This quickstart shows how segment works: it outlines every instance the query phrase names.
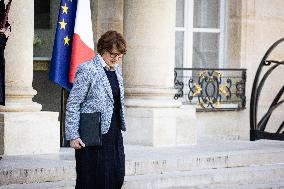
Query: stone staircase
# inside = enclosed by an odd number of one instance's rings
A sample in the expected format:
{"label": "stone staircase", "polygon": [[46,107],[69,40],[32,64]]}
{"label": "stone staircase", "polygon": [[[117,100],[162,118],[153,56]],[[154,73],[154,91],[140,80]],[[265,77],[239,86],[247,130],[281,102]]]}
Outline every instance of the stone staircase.
{"label": "stone staircase", "polygon": [[[227,188],[234,189],[284,189],[284,142],[263,140],[254,142],[244,141],[226,141],[222,140],[208,141],[204,140],[193,146],[169,147],[156,148],[141,146],[125,146],[126,158],[126,172],[125,183],[123,189],[223,189]],[[67,148],[62,148],[60,153],[49,155],[19,156],[4,156],[0,163],[0,189],[69,189],[74,188],[75,182],[75,173],[74,150]]]}

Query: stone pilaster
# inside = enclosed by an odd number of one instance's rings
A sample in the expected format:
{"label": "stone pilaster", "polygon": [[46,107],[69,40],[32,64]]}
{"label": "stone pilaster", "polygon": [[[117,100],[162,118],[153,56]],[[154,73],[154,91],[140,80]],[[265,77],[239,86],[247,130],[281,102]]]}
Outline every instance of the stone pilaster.
{"label": "stone pilaster", "polygon": [[[156,0],[148,2],[144,0],[140,1],[125,1],[124,8],[124,34],[128,43],[128,52],[124,59],[124,63],[123,67],[125,79],[126,93],[128,97],[127,102],[127,106],[140,106],[137,101],[138,99],[142,102],[141,106],[160,107],[179,107],[181,104],[173,100],[175,90],[173,90],[174,72],[175,32],[174,34],[175,16],[175,1],[166,1]],[[157,104],[159,100],[164,102]]]}
{"label": "stone pilaster", "polygon": [[27,1],[13,2],[10,11],[9,21],[12,27],[12,31],[8,40],[5,53],[6,65],[6,106],[0,106],[0,111],[6,111],[4,112],[15,111],[41,111],[41,105],[31,101],[36,92],[32,87],[33,73],[33,47],[34,25],[34,7],[33,0],[29,0]]}
{"label": "stone pilaster", "polygon": [[58,113],[54,112],[41,112],[41,105],[32,101],[32,99],[36,92],[32,87],[33,75],[33,47],[34,25],[34,0],[28,0],[24,1],[13,1],[10,11],[9,17],[9,21],[12,27],[12,31],[8,41],[5,53],[6,63],[6,106],[0,106],[0,154],[11,155],[30,154],[43,153],[58,152],[59,148],[59,132]]}
{"label": "stone pilaster", "polygon": [[[124,32],[128,45],[128,50],[123,62],[123,69],[125,84],[127,115],[128,131],[126,135],[126,142],[134,144],[139,144],[159,146],[195,143],[195,137],[189,138],[189,136],[180,136],[183,122],[178,122],[179,118],[185,116],[181,110],[181,102],[173,99],[175,92],[174,87],[174,74],[175,30],[175,1],[151,0],[153,1],[143,0],[124,0]],[[183,132],[190,133],[194,135],[195,131],[193,125],[187,127]],[[187,113],[191,114],[192,110]]]}
{"label": "stone pilaster", "polygon": [[106,31],[111,30],[115,30],[121,33],[123,33],[123,0],[91,0],[92,17],[93,29],[95,38],[94,43],[95,41],[95,47],[96,47],[98,39],[99,39],[101,35],[103,35]]}

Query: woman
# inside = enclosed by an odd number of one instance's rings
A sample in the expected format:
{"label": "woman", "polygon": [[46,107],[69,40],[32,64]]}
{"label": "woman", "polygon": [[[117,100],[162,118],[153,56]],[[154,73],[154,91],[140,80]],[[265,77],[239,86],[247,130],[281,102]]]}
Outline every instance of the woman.
{"label": "woman", "polygon": [[[68,97],[66,112],[66,139],[70,141],[70,146],[75,149],[76,167],[77,176],[76,185],[76,189],[120,189],[123,185],[125,173],[125,159],[123,141],[121,130],[125,131],[126,127],[124,113],[124,90],[122,74],[118,63],[126,52],[126,42],[122,35],[115,31],[109,31],[102,35],[98,42],[97,47],[98,54],[93,59],[78,66],[73,87]],[[78,130],[79,128],[80,113],[90,113],[93,112],[101,112],[102,147],[87,147],[80,138]]]}

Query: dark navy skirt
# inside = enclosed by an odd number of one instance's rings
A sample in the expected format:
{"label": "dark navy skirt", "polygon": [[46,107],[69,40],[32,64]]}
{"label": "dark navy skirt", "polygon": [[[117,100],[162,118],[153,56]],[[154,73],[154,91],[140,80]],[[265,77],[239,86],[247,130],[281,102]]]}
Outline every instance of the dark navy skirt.
{"label": "dark navy skirt", "polygon": [[108,133],[104,134],[102,138],[102,147],[86,147],[75,151],[76,165],[76,170],[77,176],[76,185],[75,189],[121,189],[124,181],[125,171],[125,156],[124,152],[123,139],[121,131],[119,113],[113,114],[111,124]]}

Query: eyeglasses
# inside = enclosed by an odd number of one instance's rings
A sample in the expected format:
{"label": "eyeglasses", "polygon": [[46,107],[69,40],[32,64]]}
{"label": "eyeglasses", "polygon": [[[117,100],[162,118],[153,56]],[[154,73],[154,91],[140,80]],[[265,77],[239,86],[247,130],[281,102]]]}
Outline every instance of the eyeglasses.
{"label": "eyeglasses", "polygon": [[123,57],[123,54],[113,53],[109,51],[110,57],[113,58],[119,57],[117,58],[120,59]]}

